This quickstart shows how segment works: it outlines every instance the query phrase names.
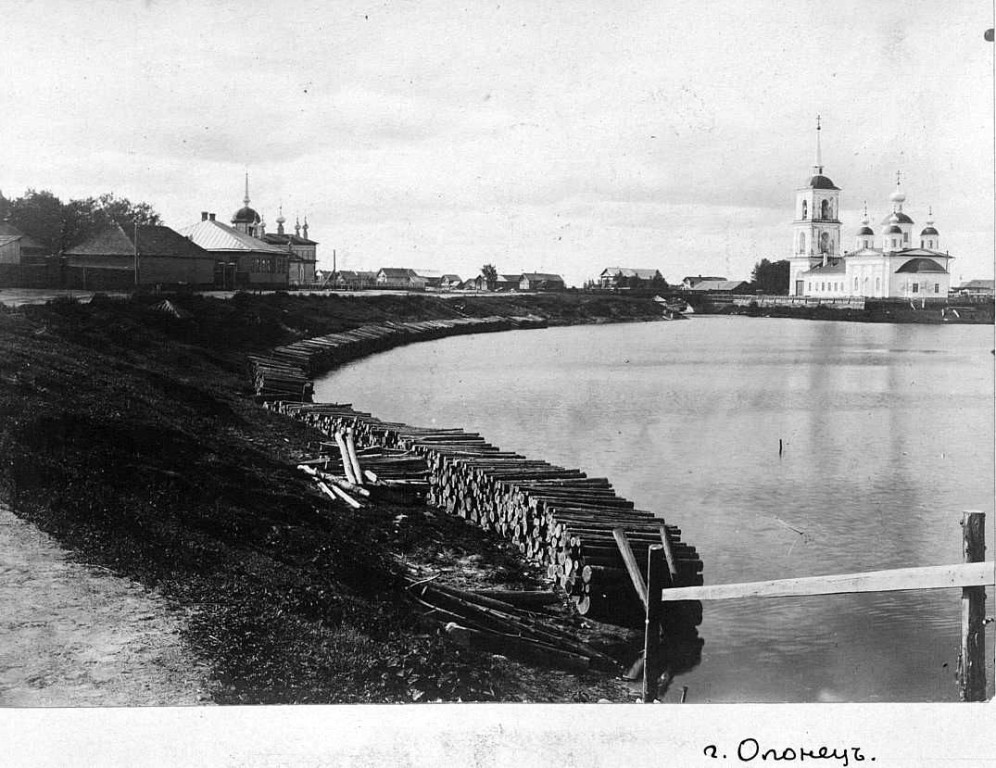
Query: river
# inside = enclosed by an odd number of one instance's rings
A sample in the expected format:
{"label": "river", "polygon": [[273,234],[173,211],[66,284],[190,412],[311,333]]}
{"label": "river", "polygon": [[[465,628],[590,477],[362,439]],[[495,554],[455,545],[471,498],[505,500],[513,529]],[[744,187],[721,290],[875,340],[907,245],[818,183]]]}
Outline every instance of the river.
{"label": "river", "polygon": [[[409,346],[348,365],[316,382],[316,401],[349,402],[386,420],[478,431],[500,447],[610,478],[619,493],[681,527],[683,540],[696,546],[704,562],[706,583],[736,582],[961,562],[961,511],[973,508],[987,513],[988,559],[992,559],[994,498],[994,336],[992,327],[872,324],[727,317],[698,317],[682,322],[571,327],[459,337]],[[704,603],[702,663],[676,680],[694,702],[957,701],[954,677],[960,645],[960,589],[931,591]],[[988,680],[993,691],[992,624],[987,629]]]}

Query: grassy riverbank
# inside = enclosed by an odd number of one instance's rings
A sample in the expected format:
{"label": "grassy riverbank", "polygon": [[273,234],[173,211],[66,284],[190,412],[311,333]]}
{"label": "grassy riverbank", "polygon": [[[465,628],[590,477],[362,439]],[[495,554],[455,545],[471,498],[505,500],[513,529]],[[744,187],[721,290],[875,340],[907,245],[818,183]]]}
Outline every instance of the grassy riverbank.
{"label": "grassy riverbank", "polygon": [[403,560],[423,564],[450,582],[466,585],[536,585],[535,575],[506,545],[462,521],[428,509],[379,506],[354,512],[320,497],[294,467],[320,435],[295,422],[263,411],[250,400],[244,355],[296,340],[380,321],[539,313],[555,324],[654,319],[660,311],[649,301],[579,295],[437,298],[426,296],[328,297],[275,294],[220,301],[193,296],[175,298],[181,319],[155,310],[157,299],[95,300],[86,306],[65,300],[0,315],[0,494],[19,515],[36,523],[84,561],[101,565],[155,588],[190,614],[188,641],[212,671],[219,703],[451,700],[519,700],[626,699],[628,691],[604,674],[573,675],[545,670],[459,648],[415,610],[402,589]]}

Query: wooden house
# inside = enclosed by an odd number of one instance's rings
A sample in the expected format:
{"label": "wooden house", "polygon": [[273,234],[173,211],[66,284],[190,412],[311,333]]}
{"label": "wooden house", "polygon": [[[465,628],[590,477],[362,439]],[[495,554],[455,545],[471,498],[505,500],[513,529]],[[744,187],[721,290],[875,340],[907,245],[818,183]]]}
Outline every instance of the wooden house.
{"label": "wooden house", "polygon": [[209,253],[214,259],[217,267],[214,282],[215,286],[224,289],[279,289],[289,287],[289,254],[286,248],[271,245],[245,232],[217,221],[214,213],[202,212],[201,222],[181,229],[178,232]]}
{"label": "wooden house", "polygon": [[129,289],[139,286],[173,286],[210,287],[214,284],[216,258],[191,240],[168,227],[155,225],[141,225],[128,231],[117,224],[112,224],[64,252],[67,283],[69,287],[87,289]]}
{"label": "wooden house", "polygon": [[559,275],[548,273],[525,273],[520,276],[518,288],[524,291],[563,291],[566,287],[563,279]]}

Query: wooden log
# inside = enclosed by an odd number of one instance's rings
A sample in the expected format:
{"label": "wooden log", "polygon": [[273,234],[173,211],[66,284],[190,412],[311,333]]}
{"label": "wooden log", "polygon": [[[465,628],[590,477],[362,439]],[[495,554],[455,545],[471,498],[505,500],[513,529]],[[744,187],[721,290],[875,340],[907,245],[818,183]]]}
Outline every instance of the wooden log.
{"label": "wooden log", "polygon": [[[985,664],[985,587],[975,586],[962,588],[962,640],[958,679],[960,701],[985,701],[987,686]],[[963,514],[961,523],[963,531],[963,555],[965,563],[982,563],[985,558],[984,512],[972,511]]]}
{"label": "wooden log", "polygon": [[[643,703],[650,703],[656,700],[658,695],[658,685],[663,666],[663,660],[661,656],[661,634],[663,614],[663,603],[659,600],[653,599],[645,602],[646,608],[644,651]],[[647,590],[650,595],[660,594],[664,589],[667,569],[663,545],[655,545],[648,551]]]}
{"label": "wooden log", "polygon": [[648,597],[647,587],[643,580],[641,572],[626,536],[624,529],[620,528],[616,528],[613,532],[616,541],[621,555],[632,582],[634,588],[642,603],[646,605]]}
{"label": "wooden log", "polygon": [[346,431],[345,440],[350,463],[355,481],[354,485],[363,486],[363,474],[361,470],[356,451],[354,439],[353,428],[349,427]]}
{"label": "wooden log", "polygon": [[344,473],[348,481],[353,484],[357,484],[355,475],[353,473],[352,463],[349,457],[348,450],[345,440],[341,432],[336,431],[334,437],[340,451],[340,455]]}
{"label": "wooden log", "polygon": [[319,484],[339,497],[348,504],[355,509],[359,509],[361,506],[360,502],[355,499],[336,485],[327,486],[323,482],[319,481]]}

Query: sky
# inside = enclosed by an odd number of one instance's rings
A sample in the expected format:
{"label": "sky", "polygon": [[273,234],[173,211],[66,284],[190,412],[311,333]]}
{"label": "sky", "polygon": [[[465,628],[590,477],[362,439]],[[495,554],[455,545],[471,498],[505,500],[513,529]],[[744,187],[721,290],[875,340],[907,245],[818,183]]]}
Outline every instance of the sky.
{"label": "sky", "polygon": [[242,204],[245,172],[249,173],[251,202],[274,232],[280,207],[290,224],[307,216],[322,268],[356,269],[403,266],[476,276],[485,262],[504,273],[557,272],[577,286],[609,266],[656,268],[671,282],[696,273],[746,280],[756,260],[790,255],[795,190],[807,180],[815,160],[815,121],[821,115],[824,172],[840,187],[843,242],[852,245],[866,200],[874,228],[889,212],[898,169],[917,233],[931,205],[942,248],[953,254],[952,281],[994,277],[994,46],[982,37],[993,24],[992,2],[932,0],[867,2],[626,0],[594,2],[331,2],[26,0],[4,10],[0,34],[0,189],[8,198],[47,188],[65,200],[108,192],[152,204],[170,227],[188,226],[209,210],[226,222]]}

